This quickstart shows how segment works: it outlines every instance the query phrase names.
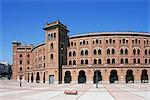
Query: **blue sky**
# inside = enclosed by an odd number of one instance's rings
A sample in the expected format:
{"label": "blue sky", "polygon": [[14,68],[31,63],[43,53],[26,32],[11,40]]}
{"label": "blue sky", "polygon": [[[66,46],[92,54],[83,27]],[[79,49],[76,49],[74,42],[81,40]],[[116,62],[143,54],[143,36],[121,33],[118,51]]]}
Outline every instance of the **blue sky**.
{"label": "blue sky", "polygon": [[89,32],[112,31],[139,31],[150,32],[150,13],[149,15],[150,9],[150,4],[149,0],[93,0],[78,0],[74,1],[66,0],[0,0],[0,61],[7,61],[12,64],[12,41],[16,40],[21,42],[25,44],[31,44],[33,43],[35,45],[41,42],[44,42],[44,32],[42,28],[43,28],[45,23],[47,22],[51,22],[56,20],[60,20],[63,24],[67,25],[69,30],[70,30],[69,35],[73,35],[78,33],[82,34],[83,33]]}

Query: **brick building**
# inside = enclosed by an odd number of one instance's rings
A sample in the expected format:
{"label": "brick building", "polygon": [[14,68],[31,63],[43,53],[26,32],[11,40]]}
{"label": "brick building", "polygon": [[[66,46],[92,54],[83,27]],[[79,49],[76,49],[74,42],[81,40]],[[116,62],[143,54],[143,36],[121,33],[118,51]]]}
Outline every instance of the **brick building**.
{"label": "brick building", "polygon": [[99,32],[82,34],[80,35],[68,36],[68,31],[67,27],[58,21],[56,21],[45,25],[44,29],[45,31],[45,42],[40,44],[36,46],[30,45],[24,45],[19,42],[13,42],[13,79],[17,80],[20,76],[24,80],[29,82],[48,83],[52,84],[53,83],[94,83],[98,81],[103,83],[108,82],[112,83],[117,82],[148,82],[150,79],[150,34],[143,32]]}

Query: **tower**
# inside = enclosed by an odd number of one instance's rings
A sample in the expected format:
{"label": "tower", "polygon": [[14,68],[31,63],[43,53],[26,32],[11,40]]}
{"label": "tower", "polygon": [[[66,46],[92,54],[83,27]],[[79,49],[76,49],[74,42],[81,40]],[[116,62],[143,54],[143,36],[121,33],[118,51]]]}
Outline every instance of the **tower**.
{"label": "tower", "polygon": [[[68,37],[67,33],[70,31],[68,31],[66,26],[62,24],[58,21],[56,21],[51,23],[46,24],[44,28],[45,32],[45,45],[46,55],[47,53],[46,58],[46,71],[48,72],[49,78],[49,82],[52,83],[53,83],[53,80],[52,79],[54,79],[55,83],[57,80],[60,85],[62,82],[62,65],[68,64],[67,63],[67,51],[68,41]],[[54,77],[52,78],[51,77],[52,75]]]}

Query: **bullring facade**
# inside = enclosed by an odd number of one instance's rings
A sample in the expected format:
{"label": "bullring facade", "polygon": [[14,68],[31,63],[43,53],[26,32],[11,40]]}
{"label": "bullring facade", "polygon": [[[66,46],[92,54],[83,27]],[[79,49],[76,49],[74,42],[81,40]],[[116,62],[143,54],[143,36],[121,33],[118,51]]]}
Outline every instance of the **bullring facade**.
{"label": "bullring facade", "polygon": [[13,79],[17,80],[22,79],[29,82],[46,83],[51,83],[49,84],[58,83],[94,83],[98,81],[103,83],[108,82],[112,83],[116,82],[121,83],[121,82],[125,83],[132,82],[148,82],[150,79],[150,34],[143,32],[99,32],[83,34],[71,36],[68,36],[68,31],[67,27],[58,21],[56,21],[45,25],[44,29],[45,31],[45,42],[40,44],[36,46],[30,45],[24,45],[19,42],[13,42]]}

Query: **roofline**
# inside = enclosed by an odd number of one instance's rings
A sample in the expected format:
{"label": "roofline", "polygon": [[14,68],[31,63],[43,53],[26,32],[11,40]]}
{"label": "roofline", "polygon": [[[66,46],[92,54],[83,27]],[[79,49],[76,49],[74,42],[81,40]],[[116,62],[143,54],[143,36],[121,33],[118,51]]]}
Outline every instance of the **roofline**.
{"label": "roofline", "polygon": [[41,46],[45,45],[45,43],[40,43],[42,44],[39,44],[32,49],[31,52],[37,48]]}
{"label": "roofline", "polygon": [[119,35],[123,35],[128,36],[126,35],[131,36],[145,36],[150,37],[150,32],[87,32],[89,33],[79,34],[71,36],[69,36],[69,39],[77,38],[86,37],[99,36],[106,36]]}

